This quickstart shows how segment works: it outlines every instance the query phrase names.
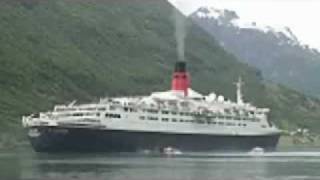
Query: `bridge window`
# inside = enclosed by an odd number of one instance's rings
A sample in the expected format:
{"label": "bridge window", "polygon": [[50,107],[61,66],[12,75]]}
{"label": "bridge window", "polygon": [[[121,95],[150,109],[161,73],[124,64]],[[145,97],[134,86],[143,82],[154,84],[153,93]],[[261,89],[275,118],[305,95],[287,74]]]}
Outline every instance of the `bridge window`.
{"label": "bridge window", "polygon": [[83,113],[74,113],[73,116],[83,116]]}
{"label": "bridge window", "polygon": [[167,122],[170,120],[167,118],[162,118],[162,121]]}
{"label": "bridge window", "polygon": [[107,113],[106,115],[105,113],[105,117],[112,118],[121,118],[121,115],[119,114],[111,114]]}
{"label": "bridge window", "polygon": [[162,114],[169,114],[169,111],[162,111]]}
{"label": "bridge window", "polygon": [[100,108],[97,110],[101,111],[105,111],[107,109],[105,108]]}
{"label": "bridge window", "polygon": [[153,117],[149,116],[148,119],[148,120],[152,120],[155,121],[159,119],[157,117]]}
{"label": "bridge window", "polygon": [[156,114],[157,112],[158,114],[158,110],[156,110],[148,109],[147,112]]}

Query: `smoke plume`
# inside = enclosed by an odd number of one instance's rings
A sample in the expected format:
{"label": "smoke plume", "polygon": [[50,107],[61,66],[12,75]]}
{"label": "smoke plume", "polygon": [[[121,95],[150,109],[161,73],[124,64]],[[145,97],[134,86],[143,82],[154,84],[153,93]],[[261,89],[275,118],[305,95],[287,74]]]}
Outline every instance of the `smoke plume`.
{"label": "smoke plume", "polygon": [[186,19],[179,11],[174,8],[173,9],[174,16],[175,22],[175,35],[177,46],[177,53],[179,61],[185,61],[185,46],[186,28]]}

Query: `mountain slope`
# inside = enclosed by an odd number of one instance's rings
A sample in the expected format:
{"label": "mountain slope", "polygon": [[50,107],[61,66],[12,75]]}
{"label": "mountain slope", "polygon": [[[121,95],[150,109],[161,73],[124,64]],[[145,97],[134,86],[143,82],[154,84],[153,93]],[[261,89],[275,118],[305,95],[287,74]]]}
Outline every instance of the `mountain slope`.
{"label": "mountain slope", "polygon": [[233,11],[225,10],[221,10],[213,8],[204,7],[199,9],[191,15],[192,19],[214,37],[229,51],[237,56],[239,60],[252,66],[257,68],[262,71],[264,77],[268,79],[285,85],[308,94],[320,97],[320,81],[318,77],[320,70],[320,53],[316,50],[302,44],[288,27],[276,28],[261,25],[255,22],[248,23],[243,20]]}
{"label": "mountain slope", "polygon": [[[141,94],[168,89],[173,65],[176,60],[176,44],[174,36],[175,31],[172,18],[172,7],[165,1],[155,0],[151,1],[137,0],[133,2],[100,0],[96,1],[68,0],[32,0],[11,0],[0,2],[0,65],[0,129],[2,133],[21,133],[20,118],[24,114],[51,109],[55,103],[67,103],[75,99],[82,101],[90,101],[106,95],[130,95]],[[193,87],[201,92],[209,92],[213,90],[217,93],[222,94],[229,98],[234,99],[235,89],[233,83],[240,75],[246,81],[245,99],[259,106],[266,106],[272,108],[272,119],[283,127],[295,126],[300,123],[312,127],[318,122],[320,102],[306,97],[294,91],[276,85],[264,84],[259,72],[237,61],[233,55],[226,53],[214,39],[210,37],[200,28],[188,20],[188,35],[186,39],[186,57],[192,77]]]}

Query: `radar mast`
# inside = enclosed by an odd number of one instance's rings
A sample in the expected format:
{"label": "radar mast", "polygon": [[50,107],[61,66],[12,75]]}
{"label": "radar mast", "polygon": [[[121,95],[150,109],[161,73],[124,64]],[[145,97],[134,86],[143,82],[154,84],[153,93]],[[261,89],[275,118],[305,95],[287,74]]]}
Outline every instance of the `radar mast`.
{"label": "radar mast", "polygon": [[243,102],[242,87],[244,83],[242,80],[241,75],[238,80],[239,81],[235,83],[235,84],[237,88],[236,97],[237,95],[236,99],[237,97],[237,104],[241,105],[244,104]]}

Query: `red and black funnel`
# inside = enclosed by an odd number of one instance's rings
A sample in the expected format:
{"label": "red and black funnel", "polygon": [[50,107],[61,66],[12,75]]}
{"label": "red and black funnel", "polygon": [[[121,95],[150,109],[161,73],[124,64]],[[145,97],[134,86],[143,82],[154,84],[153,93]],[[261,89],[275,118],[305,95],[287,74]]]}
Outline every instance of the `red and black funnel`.
{"label": "red and black funnel", "polygon": [[190,85],[190,77],[187,71],[186,64],[186,62],[181,61],[177,61],[179,62],[176,62],[174,71],[172,81],[172,90],[179,91],[183,91],[185,96],[189,95],[188,94],[188,89]]}

